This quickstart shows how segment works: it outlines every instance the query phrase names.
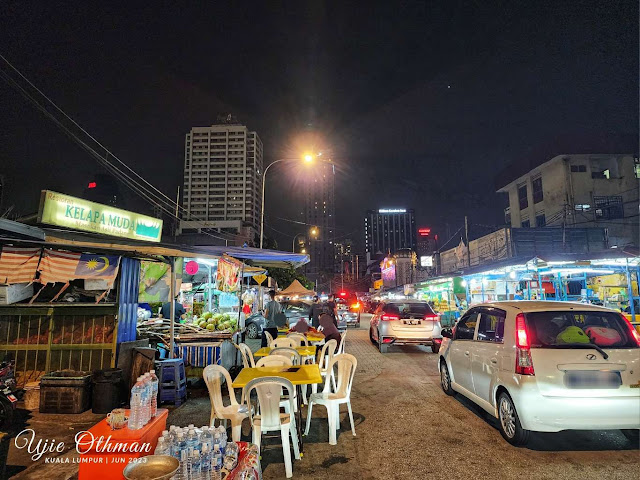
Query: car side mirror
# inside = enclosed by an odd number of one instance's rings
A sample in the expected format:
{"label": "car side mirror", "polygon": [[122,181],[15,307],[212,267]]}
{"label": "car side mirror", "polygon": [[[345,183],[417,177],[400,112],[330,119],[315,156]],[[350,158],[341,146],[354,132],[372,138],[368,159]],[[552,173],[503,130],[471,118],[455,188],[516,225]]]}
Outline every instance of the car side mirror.
{"label": "car side mirror", "polygon": [[442,336],[450,339],[453,338],[453,334],[451,329],[450,328],[446,328],[441,330],[441,334]]}

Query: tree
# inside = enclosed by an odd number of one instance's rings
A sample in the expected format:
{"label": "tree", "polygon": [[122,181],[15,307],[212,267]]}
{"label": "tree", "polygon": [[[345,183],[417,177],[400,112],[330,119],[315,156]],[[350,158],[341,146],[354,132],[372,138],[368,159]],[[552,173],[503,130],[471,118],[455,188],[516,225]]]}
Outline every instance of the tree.
{"label": "tree", "polygon": [[313,282],[308,279],[301,271],[291,267],[287,268],[269,268],[269,276],[275,279],[279,288],[287,288],[296,278],[305,288],[313,289]]}
{"label": "tree", "polygon": [[[263,238],[263,248],[265,249],[269,249],[276,250],[278,247],[277,241],[273,238],[265,235]],[[260,246],[260,237],[258,233],[256,233],[254,237],[253,245],[257,248],[261,247]]]}

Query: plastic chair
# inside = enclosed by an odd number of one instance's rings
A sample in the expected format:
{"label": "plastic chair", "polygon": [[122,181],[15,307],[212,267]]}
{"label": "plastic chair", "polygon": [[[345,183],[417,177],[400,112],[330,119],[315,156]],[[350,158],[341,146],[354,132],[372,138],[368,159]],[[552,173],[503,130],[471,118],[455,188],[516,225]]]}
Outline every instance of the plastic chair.
{"label": "plastic chair", "polygon": [[347,336],[347,332],[345,329],[345,331],[341,333],[341,338],[337,353],[337,354],[341,354],[344,353],[346,334]]}
{"label": "plastic chair", "polygon": [[[319,358],[318,364],[320,368],[320,372],[322,376],[326,377],[329,371],[327,367],[334,355],[335,350],[337,345],[337,340],[333,339],[325,343],[322,348]],[[317,393],[318,388],[317,384],[312,384],[312,392],[313,394]],[[325,382],[328,380],[325,377]]]}
{"label": "plastic chair", "polygon": [[269,343],[270,348],[287,347],[291,348],[295,348],[298,346],[296,342],[296,341],[286,337],[280,337],[276,339]]}
{"label": "plastic chair", "polygon": [[291,333],[289,333],[286,338],[289,338],[295,341],[296,341],[297,345],[295,346],[299,347],[305,345],[303,346],[308,346],[308,341],[305,335],[301,333],[295,332]]}
{"label": "plastic chair", "polygon": [[287,356],[292,359],[294,365],[301,365],[301,357],[299,353],[294,348],[286,347],[277,347],[271,349],[269,355],[278,355]]}
{"label": "plastic chair", "polygon": [[269,355],[259,359],[256,363],[256,367],[284,366],[293,366],[293,362],[291,358],[287,356],[279,355]]}
{"label": "plastic chair", "polygon": [[328,369],[332,371],[337,366],[337,389],[332,393],[329,382],[325,382],[323,392],[312,394],[310,398],[305,435],[309,432],[313,404],[323,405],[326,407],[329,426],[329,442],[332,446],[337,444],[336,433],[339,428],[340,423],[339,418],[339,409],[340,405],[346,402],[353,436],[356,435],[354,424],[352,409],[350,402],[350,395],[354,376],[357,365],[357,360],[353,355],[347,354],[342,354],[334,356],[329,364]]}
{"label": "plastic chair", "polygon": [[[230,419],[232,427],[232,437],[234,442],[240,442],[242,421],[249,416],[247,407],[237,402],[231,379],[229,373],[224,367],[217,365],[208,365],[203,371],[203,378],[207,386],[211,403],[210,424],[213,428],[216,418],[223,420],[226,428],[226,421]],[[230,405],[224,406],[222,395],[222,379],[226,381],[230,399]]]}
{"label": "plastic chair", "polygon": [[267,341],[267,345],[269,345],[269,347],[274,340],[273,337],[268,331],[264,330],[263,332]]}
{"label": "plastic chair", "polygon": [[[300,459],[298,440],[295,418],[293,414],[294,408],[293,397],[294,387],[289,380],[279,377],[262,377],[250,381],[245,388],[245,398],[248,409],[251,405],[249,401],[252,390],[256,390],[260,411],[259,415],[249,415],[252,427],[252,441],[257,447],[260,454],[262,432],[280,431],[281,435],[285,468],[287,478],[292,478],[292,467],[289,436],[291,434],[295,458]],[[289,404],[288,413],[280,413],[281,393],[283,389],[287,390],[290,397],[286,400]]]}
{"label": "plastic chair", "polygon": [[252,351],[249,346],[243,343],[240,343],[235,346],[240,352],[242,356],[243,364],[245,368],[251,368],[255,367],[255,362]]}

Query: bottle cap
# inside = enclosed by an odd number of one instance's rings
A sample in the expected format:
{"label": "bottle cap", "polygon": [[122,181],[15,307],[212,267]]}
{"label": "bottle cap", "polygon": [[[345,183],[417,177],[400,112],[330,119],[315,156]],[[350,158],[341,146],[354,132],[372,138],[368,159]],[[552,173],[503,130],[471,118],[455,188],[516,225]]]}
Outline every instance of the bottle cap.
{"label": "bottle cap", "polygon": [[150,370],[149,374],[150,373],[154,373],[155,375],[155,370]]}

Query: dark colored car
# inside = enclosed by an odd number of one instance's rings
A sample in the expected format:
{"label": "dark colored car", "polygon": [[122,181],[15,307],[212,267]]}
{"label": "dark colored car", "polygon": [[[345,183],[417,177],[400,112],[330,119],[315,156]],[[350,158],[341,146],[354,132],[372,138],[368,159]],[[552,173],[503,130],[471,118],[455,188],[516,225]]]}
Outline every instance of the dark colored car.
{"label": "dark colored car", "polygon": [[[308,321],[311,302],[299,300],[288,300],[290,301],[280,302],[287,320],[289,327],[295,325],[301,317],[306,319]],[[257,313],[248,317],[245,322],[246,331],[248,338],[255,339],[261,336],[264,326],[266,320],[261,313]]]}

